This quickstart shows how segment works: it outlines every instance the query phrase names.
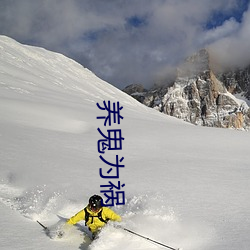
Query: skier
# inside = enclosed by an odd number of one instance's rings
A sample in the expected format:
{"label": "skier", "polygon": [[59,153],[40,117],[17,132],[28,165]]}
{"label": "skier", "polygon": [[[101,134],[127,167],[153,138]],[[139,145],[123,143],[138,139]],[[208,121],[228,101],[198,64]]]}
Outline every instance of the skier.
{"label": "skier", "polygon": [[92,234],[92,238],[94,239],[97,235],[101,229],[109,220],[121,222],[121,217],[113,211],[107,207],[103,207],[102,204],[103,204],[103,200],[101,196],[97,195],[94,195],[89,198],[89,203],[86,207],[70,218],[67,222],[67,224],[73,225],[80,221],[81,220],[85,220],[85,225],[88,227]]}

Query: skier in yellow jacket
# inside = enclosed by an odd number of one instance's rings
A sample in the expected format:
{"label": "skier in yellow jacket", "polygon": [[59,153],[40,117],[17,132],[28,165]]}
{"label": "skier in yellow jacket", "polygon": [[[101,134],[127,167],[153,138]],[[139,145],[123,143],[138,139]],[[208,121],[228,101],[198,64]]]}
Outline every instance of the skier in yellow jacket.
{"label": "skier in yellow jacket", "polygon": [[85,224],[89,229],[92,233],[94,239],[95,237],[99,231],[109,220],[121,222],[121,217],[113,211],[107,207],[102,206],[103,202],[102,197],[98,195],[92,195],[89,200],[89,204],[83,209],[73,216],[67,221],[67,225],[68,224],[74,225],[81,220],[85,220]]}

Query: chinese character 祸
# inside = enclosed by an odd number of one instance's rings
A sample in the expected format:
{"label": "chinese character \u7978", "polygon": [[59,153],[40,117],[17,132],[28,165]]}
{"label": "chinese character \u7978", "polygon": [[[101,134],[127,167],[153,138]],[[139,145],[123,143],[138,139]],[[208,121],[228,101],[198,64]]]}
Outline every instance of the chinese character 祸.
{"label": "chinese character \u7978", "polygon": [[105,154],[105,149],[112,150],[121,150],[122,148],[122,140],[124,140],[124,139],[121,134],[121,129],[107,130],[108,134],[108,136],[105,136],[100,129],[99,127],[98,129],[99,133],[106,139],[98,140],[98,152],[103,154],[104,152]]}
{"label": "chinese character \u7978", "polygon": [[121,108],[119,102],[115,103],[113,103],[113,109],[111,109],[110,105],[110,101],[108,101],[108,106],[105,101],[103,101],[104,105],[104,107],[101,107],[98,102],[97,105],[97,107],[102,110],[107,110],[108,112],[108,116],[100,116],[96,118],[99,119],[105,119],[104,125],[105,127],[108,120],[108,125],[111,126],[111,114],[113,114],[113,123],[116,123],[120,124],[120,119],[124,119],[123,118],[120,114],[120,110],[124,108],[122,106]]}
{"label": "chinese character \u7978", "polygon": [[104,195],[107,199],[103,205],[106,206],[114,206],[114,202],[116,199],[116,205],[124,205],[125,203],[125,192],[123,191],[114,191],[113,188],[117,188],[115,189],[119,190],[126,185],[124,184],[120,185],[120,181],[118,181],[118,185],[117,186],[113,184],[113,183],[109,181],[109,185],[102,185],[99,187],[108,188],[110,189],[108,190],[103,190],[100,192],[105,194]]}
{"label": "chinese character \u7978", "polygon": [[116,167],[116,174],[112,175],[109,175],[110,172],[112,172],[113,168],[110,168],[107,172],[108,175],[107,176],[103,175],[101,167],[99,170],[100,176],[103,178],[119,178],[119,167],[125,167],[125,165],[119,165],[119,162],[122,162],[124,158],[123,156],[119,161],[118,159],[118,155],[116,155],[116,164],[111,163],[107,161],[101,156],[99,156],[102,161],[107,164],[111,166]]}

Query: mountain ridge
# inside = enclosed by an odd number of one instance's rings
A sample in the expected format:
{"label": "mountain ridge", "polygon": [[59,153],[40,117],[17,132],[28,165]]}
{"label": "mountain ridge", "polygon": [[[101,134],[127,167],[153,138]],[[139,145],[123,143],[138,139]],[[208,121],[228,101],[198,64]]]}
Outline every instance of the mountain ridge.
{"label": "mountain ridge", "polygon": [[[156,86],[149,90],[142,89],[141,85],[130,85],[123,90],[145,105],[168,115],[176,117],[196,125],[227,128],[242,129],[248,130],[250,126],[250,111],[247,98],[250,96],[250,66],[242,70],[237,69],[233,71],[218,72],[213,67],[211,60],[209,51],[206,49],[202,49],[185,60],[176,70],[176,77],[172,84]],[[242,100],[243,97],[246,101]]]}

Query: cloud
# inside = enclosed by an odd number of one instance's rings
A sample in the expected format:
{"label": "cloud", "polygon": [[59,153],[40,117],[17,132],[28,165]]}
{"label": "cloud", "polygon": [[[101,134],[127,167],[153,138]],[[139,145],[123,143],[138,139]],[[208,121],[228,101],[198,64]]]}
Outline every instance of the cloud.
{"label": "cloud", "polygon": [[[241,7],[238,0],[199,0],[182,0],[178,1],[172,0],[132,0],[128,1],[120,0],[74,0],[70,1],[64,0],[51,0],[37,1],[29,0],[15,1],[1,0],[0,5],[0,33],[14,38],[21,42],[41,46],[64,54],[76,60],[99,76],[120,88],[122,88],[131,83],[142,83],[147,87],[155,82],[164,80],[169,71],[184,58],[199,49],[211,45],[216,53],[221,51],[223,47],[235,47],[239,42],[244,48],[248,48],[244,38],[249,40],[248,15],[246,11],[242,22],[232,16]],[[225,20],[220,24],[213,18],[221,15]],[[206,24],[214,22],[213,29],[208,29]],[[233,34],[237,34],[236,38]]]}
{"label": "cloud", "polygon": [[204,32],[200,39],[200,43],[203,44],[210,44],[214,42],[218,41],[233,34],[237,33],[240,27],[240,25],[233,17],[228,20],[224,21],[224,23],[220,26],[216,26],[218,27],[208,30],[204,31]]}
{"label": "cloud", "polygon": [[[217,63],[224,65],[226,67],[244,67],[250,64],[250,55],[249,57],[250,45],[249,41],[250,39],[250,9],[243,14],[242,22],[237,24],[239,26],[235,29],[232,29],[232,31],[220,39],[215,40],[214,42],[210,44],[210,50],[213,54]],[[221,29],[227,29],[226,24],[219,28]]]}

